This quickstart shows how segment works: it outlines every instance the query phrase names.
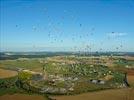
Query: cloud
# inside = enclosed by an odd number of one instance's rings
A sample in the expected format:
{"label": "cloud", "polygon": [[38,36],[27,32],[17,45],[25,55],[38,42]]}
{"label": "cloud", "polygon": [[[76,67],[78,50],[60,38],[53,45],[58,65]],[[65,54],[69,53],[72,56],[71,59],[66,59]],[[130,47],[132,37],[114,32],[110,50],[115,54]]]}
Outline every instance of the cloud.
{"label": "cloud", "polygon": [[107,34],[109,35],[107,36],[112,37],[122,37],[127,35],[127,33],[117,32],[112,32]]}

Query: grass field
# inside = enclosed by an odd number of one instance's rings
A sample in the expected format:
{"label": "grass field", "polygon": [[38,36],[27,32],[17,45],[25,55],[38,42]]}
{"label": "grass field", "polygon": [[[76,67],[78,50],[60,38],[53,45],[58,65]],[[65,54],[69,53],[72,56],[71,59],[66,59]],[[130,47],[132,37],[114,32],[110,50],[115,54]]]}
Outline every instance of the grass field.
{"label": "grass field", "polygon": [[31,69],[37,71],[41,71],[43,64],[42,64],[36,59],[29,59],[27,60],[1,60],[0,62],[0,66],[1,68],[5,68],[9,69],[7,68],[12,69],[19,69],[17,68]]}

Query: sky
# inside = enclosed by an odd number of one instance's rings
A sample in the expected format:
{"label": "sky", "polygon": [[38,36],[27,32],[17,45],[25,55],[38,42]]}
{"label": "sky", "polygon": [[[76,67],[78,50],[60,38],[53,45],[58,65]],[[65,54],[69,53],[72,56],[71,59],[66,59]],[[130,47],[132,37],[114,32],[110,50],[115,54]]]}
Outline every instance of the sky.
{"label": "sky", "polygon": [[109,51],[134,52],[134,0],[0,0],[0,51],[88,51],[86,52],[93,51]]}

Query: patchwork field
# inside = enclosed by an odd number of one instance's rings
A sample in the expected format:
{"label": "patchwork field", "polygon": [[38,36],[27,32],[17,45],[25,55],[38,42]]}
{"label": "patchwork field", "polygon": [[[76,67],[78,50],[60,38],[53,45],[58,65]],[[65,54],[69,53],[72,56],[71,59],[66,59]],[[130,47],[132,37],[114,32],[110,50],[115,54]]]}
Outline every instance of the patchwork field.
{"label": "patchwork field", "polygon": [[9,70],[1,69],[0,70],[0,78],[5,78],[12,77],[17,75],[17,73],[18,72]]}
{"label": "patchwork field", "polygon": [[[54,56],[56,57],[40,58],[21,58],[13,60],[1,60],[0,63],[0,100],[47,100],[47,98],[48,92],[50,97],[52,97],[52,99],[61,100],[107,100],[107,98],[110,100],[132,100],[134,92],[134,61],[132,57],[126,59],[122,57],[92,57],[58,56]],[[126,72],[127,74],[127,80],[130,86],[131,87],[127,87],[124,83],[125,75]],[[67,95],[63,95],[53,96],[53,94],[69,94]],[[35,94],[33,95],[29,95],[29,92],[34,92]],[[34,95],[37,93],[43,93],[43,95]],[[17,71],[12,71],[15,70]],[[93,92],[88,92],[91,91]],[[68,95],[71,94],[70,96]]]}

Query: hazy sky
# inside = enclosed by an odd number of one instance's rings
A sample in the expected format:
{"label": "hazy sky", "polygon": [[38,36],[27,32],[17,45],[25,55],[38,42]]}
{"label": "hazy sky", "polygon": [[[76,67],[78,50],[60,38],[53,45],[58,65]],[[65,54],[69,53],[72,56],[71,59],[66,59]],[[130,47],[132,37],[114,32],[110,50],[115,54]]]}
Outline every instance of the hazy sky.
{"label": "hazy sky", "polygon": [[0,0],[0,50],[3,51],[134,51],[134,0],[56,0]]}

